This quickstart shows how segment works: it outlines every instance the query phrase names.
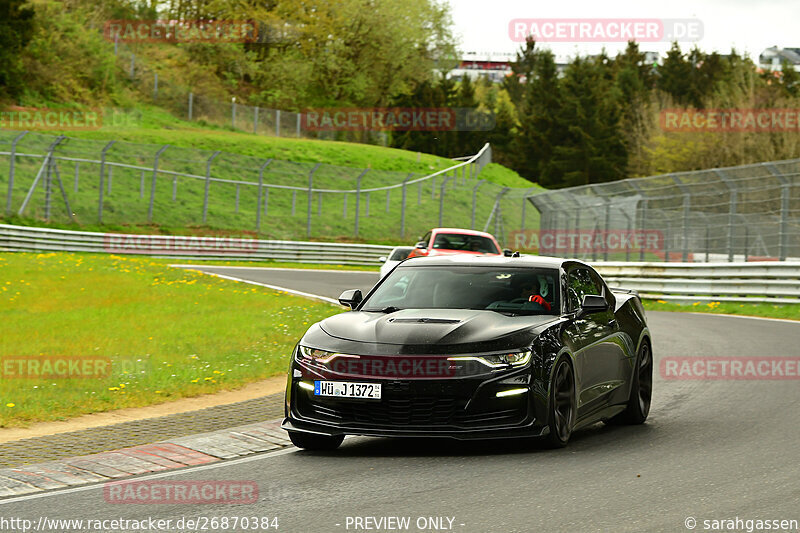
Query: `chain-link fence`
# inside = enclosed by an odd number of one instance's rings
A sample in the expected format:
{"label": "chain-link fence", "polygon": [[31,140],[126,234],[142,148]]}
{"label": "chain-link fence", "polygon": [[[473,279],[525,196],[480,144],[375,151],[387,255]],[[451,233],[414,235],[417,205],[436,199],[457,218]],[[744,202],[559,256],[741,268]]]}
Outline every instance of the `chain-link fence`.
{"label": "chain-link fence", "polygon": [[79,139],[40,134],[0,131],[0,187],[6,192],[5,213],[35,219],[115,226],[154,224],[168,228],[200,226],[224,230],[251,231],[264,238],[291,239],[361,239],[376,242],[413,242],[433,227],[463,227],[493,232],[505,246],[523,251],[596,260],[666,261],[715,261],[782,260],[800,257],[800,160],[781,161],[721,169],[663,175],[550,191],[539,188],[508,188],[479,178],[479,172],[492,158],[488,144],[478,154],[428,174],[277,160],[179,147]]}
{"label": "chain-link fence", "polygon": [[536,237],[516,231],[512,237],[529,247],[532,241],[551,254],[577,256],[596,260],[739,261],[796,259],[800,257],[800,160],[787,160],[726,168],[668,174],[550,191],[527,198],[541,214],[541,227]]}
{"label": "chain-link fence", "polygon": [[42,134],[0,131],[0,186],[5,193],[5,214],[51,221],[116,226],[153,224],[174,229],[203,225],[211,228],[254,232],[265,238],[292,239],[315,238],[321,239],[358,238],[375,241],[413,240],[438,224],[481,228],[492,212],[493,191],[501,188],[479,181],[479,172],[492,158],[488,144],[475,156],[428,174],[266,159],[222,152],[124,142],[88,140]]}

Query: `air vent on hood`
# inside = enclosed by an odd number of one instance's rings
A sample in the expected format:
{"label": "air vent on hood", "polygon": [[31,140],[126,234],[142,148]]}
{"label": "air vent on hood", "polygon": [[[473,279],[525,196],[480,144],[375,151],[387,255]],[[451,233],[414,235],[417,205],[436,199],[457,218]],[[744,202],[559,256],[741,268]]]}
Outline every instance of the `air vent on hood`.
{"label": "air vent on hood", "polygon": [[395,323],[415,323],[438,324],[456,324],[461,322],[462,320],[454,319],[428,318],[422,317],[424,318],[391,318],[387,321]]}

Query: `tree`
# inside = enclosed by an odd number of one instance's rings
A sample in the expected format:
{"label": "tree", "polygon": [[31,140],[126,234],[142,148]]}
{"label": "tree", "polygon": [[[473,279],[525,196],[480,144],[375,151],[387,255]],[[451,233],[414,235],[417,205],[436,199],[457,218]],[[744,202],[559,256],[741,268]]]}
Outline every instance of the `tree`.
{"label": "tree", "polygon": [[21,78],[22,72],[20,54],[32,37],[34,28],[34,12],[32,8],[26,6],[25,0],[0,0],[0,91],[12,97],[18,95],[24,87]]}
{"label": "tree", "polygon": [[608,77],[607,71],[609,67],[605,58],[601,56],[594,59],[576,58],[567,67],[562,83],[562,99],[557,121],[567,129],[565,135],[553,149],[552,163],[553,171],[543,175],[548,181],[541,180],[543,185],[572,186],[617,180],[626,177],[627,152],[619,129],[621,95]]}
{"label": "tree", "polygon": [[558,182],[557,172],[552,163],[554,148],[562,142],[566,131],[565,124],[559,122],[558,116],[562,105],[561,96],[561,87],[553,54],[549,50],[532,52],[527,57],[535,67],[526,78],[522,100],[517,107],[518,115],[518,132],[511,144],[513,168],[526,178],[544,184],[554,184]]}

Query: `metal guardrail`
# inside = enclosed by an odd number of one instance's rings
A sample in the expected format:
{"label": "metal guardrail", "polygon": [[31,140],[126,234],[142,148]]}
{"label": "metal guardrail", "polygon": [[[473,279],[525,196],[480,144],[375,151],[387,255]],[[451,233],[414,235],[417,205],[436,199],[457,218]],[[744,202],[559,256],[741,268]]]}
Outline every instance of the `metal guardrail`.
{"label": "metal guardrail", "polygon": [[305,263],[359,265],[379,265],[379,257],[387,255],[394,247],[376,245],[286,241],[231,238],[124,234],[91,232],[7,225],[0,225],[0,251],[17,252],[79,252],[128,254],[198,260],[248,260],[252,261],[269,260]]}
{"label": "metal guardrail", "polygon": [[774,262],[728,263],[657,263],[635,262],[597,262],[592,264],[610,285],[637,290],[642,298],[678,301],[765,303],[800,304],[800,262]]}
{"label": "metal guardrail", "polygon": [[[23,252],[80,252],[130,254],[198,260],[270,260],[307,263],[355,265],[379,265],[379,257],[388,255],[393,247],[377,245],[206,237],[147,235],[104,233],[6,225],[0,225],[0,251]],[[593,265],[604,277],[610,286],[638,290],[642,298],[678,301],[710,301],[795,304],[800,303],[800,262],[703,263],[597,262]]]}

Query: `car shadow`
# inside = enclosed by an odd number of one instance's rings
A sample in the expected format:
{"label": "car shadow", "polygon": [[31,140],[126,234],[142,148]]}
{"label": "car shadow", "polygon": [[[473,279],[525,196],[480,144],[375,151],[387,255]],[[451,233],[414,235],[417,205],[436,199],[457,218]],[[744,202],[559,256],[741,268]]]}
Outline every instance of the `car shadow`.
{"label": "car shadow", "polygon": [[623,444],[626,448],[651,441],[660,432],[657,427],[646,424],[638,426],[616,426],[599,423],[588,427],[580,429],[573,434],[567,447],[559,449],[548,449],[541,442],[533,438],[509,438],[501,439],[463,440],[435,437],[384,438],[378,437],[348,437],[338,450],[326,452],[299,450],[304,456],[313,457],[361,458],[368,457],[378,458],[407,457],[499,456],[521,454],[549,454],[618,447]]}

